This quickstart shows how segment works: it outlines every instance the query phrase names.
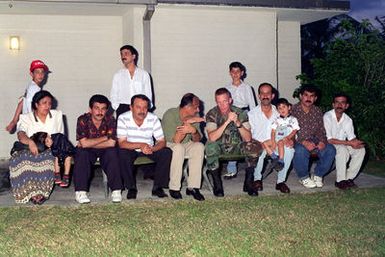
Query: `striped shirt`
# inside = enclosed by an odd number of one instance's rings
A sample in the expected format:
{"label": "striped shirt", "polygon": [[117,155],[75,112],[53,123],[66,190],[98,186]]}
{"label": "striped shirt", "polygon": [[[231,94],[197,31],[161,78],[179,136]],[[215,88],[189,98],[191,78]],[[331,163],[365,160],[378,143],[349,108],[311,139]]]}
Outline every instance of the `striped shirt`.
{"label": "striped shirt", "polygon": [[148,144],[152,146],[154,145],[154,137],[156,141],[163,140],[164,136],[160,121],[157,116],[152,113],[148,112],[146,117],[144,120],[142,125],[138,126],[134,121],[131,110],[120,115],[118,119],[117,128],[117,138],[126,138],[127,141],[133,143],[144,143]]}

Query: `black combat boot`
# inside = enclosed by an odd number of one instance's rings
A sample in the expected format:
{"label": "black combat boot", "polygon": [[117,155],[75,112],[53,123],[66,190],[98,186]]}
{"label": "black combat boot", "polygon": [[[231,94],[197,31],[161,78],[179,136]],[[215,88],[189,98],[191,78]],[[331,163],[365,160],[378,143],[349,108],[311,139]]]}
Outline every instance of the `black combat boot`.
{"label": "black combat boot", "polygon": [[247,169],[246,167],[245,181],[244,179],[243,191],[248,193],[248,195],[253,196],[258,196],[258,191],[253,187],[254,175],[254,167],[248,167]]}
{"label": "black combat boot", "polygon": [[224,195],[223,187],[221,177],[220,170],[218,169],[214,169],[216,170],[209,170],[208,169],[207,174],[212,177],[213,185],[213,192],[215,196],[219,197],[223,197]]}

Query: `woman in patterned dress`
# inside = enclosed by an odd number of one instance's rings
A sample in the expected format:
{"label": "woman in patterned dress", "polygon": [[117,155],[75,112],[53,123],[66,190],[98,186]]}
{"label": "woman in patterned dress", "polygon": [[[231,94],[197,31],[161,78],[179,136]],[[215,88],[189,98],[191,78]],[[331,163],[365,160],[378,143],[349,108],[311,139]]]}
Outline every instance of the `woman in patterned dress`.
{"label": "woman in patterned dress", "polygon": [[33,111],[29,113],[21,115],[17,125],[17,135],[20,142],[28,146],[28,150],[23,150],[13,153],[10,162],[10,177],[12,190],[16,203],[26,203],[31,201],[35,204],[42,204],[49,196],[52,190],[54,183],[54,162],[55,158],[52,154],[50,148],[52,144],[52,140],[50,136],[45,139],[45,145],[49,148],[40,153],[36,144],[30,137],[37,132],[45,132],[49,135],[64,132],[62,112],[57,110],[51,110],[52,102],[54,98],[48,91],[42,90],[35,94],[32,101],[32,107]]}

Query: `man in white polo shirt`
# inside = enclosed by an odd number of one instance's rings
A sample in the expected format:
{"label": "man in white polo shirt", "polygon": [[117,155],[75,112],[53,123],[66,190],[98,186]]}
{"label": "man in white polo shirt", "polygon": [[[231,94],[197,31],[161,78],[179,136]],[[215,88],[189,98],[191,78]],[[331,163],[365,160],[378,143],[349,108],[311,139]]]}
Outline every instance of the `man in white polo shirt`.
{"label": "man in white polo shirt", "polygon": [[[275,106],[271,104],[271,103],[275,96],[273,92],[273,86],[269,83],[261,83],[258,89],[258,96],[260,100],[260,105],[254,108],[248,113],[250,125],[251,126],[252,138],[262,143],[264,147],[264,142],[271,139],[272,123],[280,116]],[[288,170],[290,166],[294,153],[293,142],[291,142],[291,148],[289,145],[285,145],[284,168],[278,172],[276,187],[276,189],[283,193],[289,193],[290,191],[285,182]],[[264,163],[264,159],[266,156],[266,150],[264,150],[259,159],[254,174],[254,181],[253,185],[254,189],[261,191],[263,190],[262,173]]]}
{"label": "man in white polo shirt", "polygon": [[[332,105],[333,109],[325,113],[323,117],[326,134],[329,143],[334,145],[336,149],[336,154],[335,158],[336,164],[336,179],[335,186],[342,190],[357,186],[353,181],[360,169],[365,155],[365,143],[357,138],[355,134],[352,120],[348,115],[344,113],[349,107],[349,97],[343,93],[339,93],[334,96]],[[351,159],[348,169],[347,166],[347,162]]]}
{"label": "man in white polo shirt", "polygon": [[[121,171],[123,179],[124,185],[127,189],[127,199],[135,199],[137,195],[136,181],[134,169],[134,162],[138,156],[146,156],[155,162],[154,178],[154,182],[152,191],[152,195],[162,198],[167,196],[163,189],[168,187],[170,166],[172,155],[171,149],[167,148],[161,124],[157,116],[152,113],[148,112],[150,101],[148,97],[142,94],[132,96],[131,103],[131,110],[120,115],[118,119],[117,132],[118,142],[120,147],[119,152]],[[155,137],[155,143],[153,139]]]}

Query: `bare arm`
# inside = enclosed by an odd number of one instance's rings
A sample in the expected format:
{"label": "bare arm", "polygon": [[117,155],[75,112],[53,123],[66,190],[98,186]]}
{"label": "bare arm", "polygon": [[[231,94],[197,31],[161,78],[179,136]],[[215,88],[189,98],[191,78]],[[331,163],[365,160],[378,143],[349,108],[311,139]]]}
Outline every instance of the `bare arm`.
{"label": "bare arm", "polygon": [[152,148],[152,152],[156,152],[156,151],[160,150],[166,146],[166,142],[164,138],[162,139],[157,141],[155,145]]}
{"label": "bare arm", "polygon": [[331,144],[341,145],[345,145],[350,146],[356,149],[361,148],[363,148],[365,144],[364,142],[355,138],[356,139],[348,140],[341,140],[332,138],[327,141]]}
{"label": "bare arm", "polygon": [[13,117],[9,124],[6,127],[6,131],[11,132],[15,127],[19,119],[19,117],[22,111],[23,104],[23,100],[20,100],[17,106]]}
{"label": "bare arm", "polygon": [[222,135],[224,131],[228,125],[231,121],[230,122],[228,118],[222,125],[216,129],[212,130],[208,130],[208,137],[209,141],[214,142],[218,140]]}
{"label": "bare arm", "polygon": [[29,149],[33,155],[37,155],[38,153],[38,149],[34,141],[28,137],[24,131],[19,131],[17,134],[18,138],[20,142],[29,146]]}
{"label": "bare arm", "polygon": [[143,149],[148,145],[145,143],[139,143],[141,142],[136,143],[128,142],[126,138],[125,137],[123,138],[119,138],[118,141],[119,147],[125,149],[133,150],[140,149],[143,153]]}

